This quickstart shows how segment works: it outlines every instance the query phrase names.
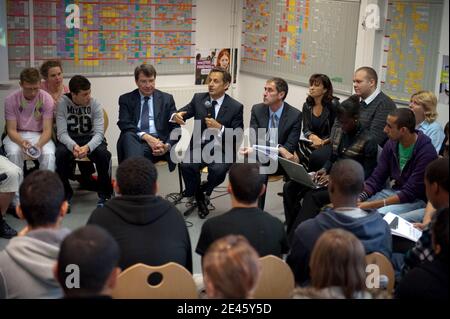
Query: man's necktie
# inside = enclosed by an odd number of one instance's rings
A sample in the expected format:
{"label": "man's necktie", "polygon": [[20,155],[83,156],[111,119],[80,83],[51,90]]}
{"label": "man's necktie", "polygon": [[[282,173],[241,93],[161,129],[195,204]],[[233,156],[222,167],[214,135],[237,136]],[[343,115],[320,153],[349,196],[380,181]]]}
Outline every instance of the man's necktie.
{"label": "man's necktie", "polygon": [[141,115],[141,131],[149,133],[149,105],[148,100],[149,102],[150,97],[146,96],[144,98],[144,102]]}
{"label": "man's necktie", "polygon": [[215,109],[215,108],[218,103],[216,100],[213,100],[211,104],[212,106],[211,113],[210,117],[211,115],[211,118],[215,119],[216,118]]}
{"label": "man's necktie", "polygon": [[277,140],[278,132],[278,124],[279,119],[277,115],[274,112],[271,117],[270,125],[269,130],[268,138],[268,142],[270,142],[270,144],[278,144],[278,138]]}
{"label": "man's necktie", "polygon": [[363,100],[360,102],[360,107],[363,108],[367,107],[368,106],[366,102]]}

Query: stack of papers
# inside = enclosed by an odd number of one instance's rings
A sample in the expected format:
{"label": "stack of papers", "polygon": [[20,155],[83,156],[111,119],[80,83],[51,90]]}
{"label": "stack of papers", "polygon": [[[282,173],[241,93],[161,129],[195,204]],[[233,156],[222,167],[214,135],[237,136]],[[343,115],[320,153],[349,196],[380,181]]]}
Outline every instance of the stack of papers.
{"label": "stack of papers", "polygon": [[274,160],[277,160],[278,158],[278,147],[272,147],[264,145],[253,145],[252,147],[254,150],[264,154],[265,155]]}
{"label": "stack of papers", "polygon": [[421,236],[423,232],[416,228],[412,224],[401,217],[392,213],[388,212],[384,217],[384,219],[389,225],[392,234],[398,236],[406,238],[412,241],[417,242]]}

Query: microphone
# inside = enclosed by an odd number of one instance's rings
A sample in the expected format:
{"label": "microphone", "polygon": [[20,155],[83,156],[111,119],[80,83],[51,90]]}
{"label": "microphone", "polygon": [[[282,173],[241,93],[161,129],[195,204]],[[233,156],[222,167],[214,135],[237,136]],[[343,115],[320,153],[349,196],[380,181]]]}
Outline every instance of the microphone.
{"label": "microphone", "polygon": [[8,178],[7,174],[5,173],[1,173],[0,176],[0,182],[1,182]]}
{"label": "microphone", "polygon": [[207,113],[207,117],[211,118],[212,116],[212,103],[208,100],[207,99],[204,103],[205,108],[206,106]]}

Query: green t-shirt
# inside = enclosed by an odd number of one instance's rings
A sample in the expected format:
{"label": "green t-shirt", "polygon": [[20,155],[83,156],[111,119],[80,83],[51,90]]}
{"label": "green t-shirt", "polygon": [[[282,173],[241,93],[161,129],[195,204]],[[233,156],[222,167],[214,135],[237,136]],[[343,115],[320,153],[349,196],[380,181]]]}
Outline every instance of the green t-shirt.
{"label": "green t-shirt", "polygon": [[408,147],[407,148],[403,147],[401,143],[399,143],[399,158],[400,170],[402,171],[409,159],[411,158],[415,144],[415,143]]}

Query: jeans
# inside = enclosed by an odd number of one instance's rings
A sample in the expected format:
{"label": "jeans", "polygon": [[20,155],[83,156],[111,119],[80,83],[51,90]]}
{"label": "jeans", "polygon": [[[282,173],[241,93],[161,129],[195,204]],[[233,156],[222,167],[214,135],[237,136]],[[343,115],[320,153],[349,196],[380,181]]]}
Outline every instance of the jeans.
{"label": "jeans", "polygon": [[[384,215],[389,212],[401,216],[403,219],[403,215],[416,210],[423,208],[425,208],[426,204],[423,200],[417,199],[416,201],[409,203],[405,203],[390,205],[384,207],[378,208],[378,212]],[[369,201],[384,199],[397,194],[396,190],[390,189],[384,189],[370,197],[368,200]]]}

